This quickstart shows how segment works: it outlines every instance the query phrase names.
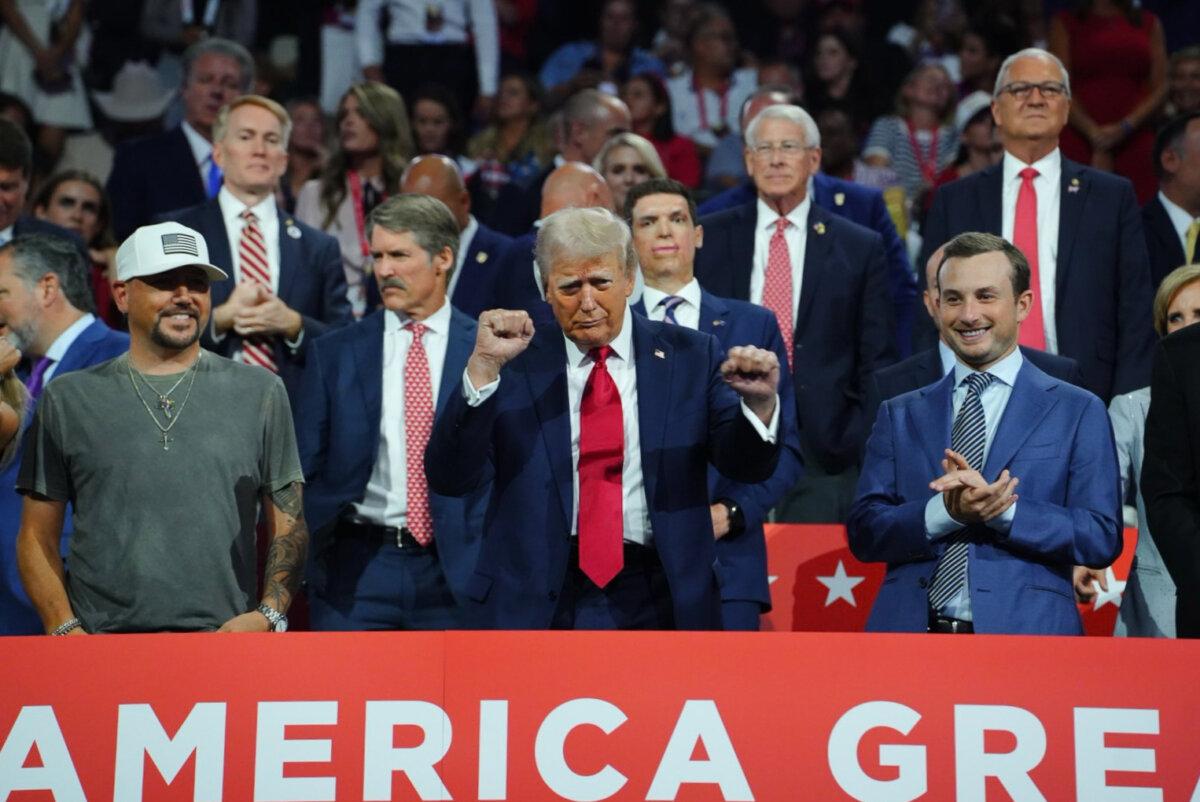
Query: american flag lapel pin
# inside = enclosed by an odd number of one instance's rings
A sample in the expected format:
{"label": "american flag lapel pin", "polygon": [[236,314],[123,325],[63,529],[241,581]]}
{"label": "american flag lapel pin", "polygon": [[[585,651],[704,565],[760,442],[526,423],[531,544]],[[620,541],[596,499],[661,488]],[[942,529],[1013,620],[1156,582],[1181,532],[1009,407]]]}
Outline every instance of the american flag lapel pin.
{"label": "american flag lapel pin", "polygon": [[289,218],[286,222],[287,227],[286,231],[289,236],[294,239],[300,239],[301,235],[301,231],[299,227],[295,225],[294,221]]}
{"label": "american flag lapel pin", "polygon": [[713,326],[724,326],[726,322],[722,319],[715,319],[711,322]]}
{"label": "american flag lapel pin", "polygon": [[665,352],[661,349],[656,348],[653,352],[655,357],[661,359],[665,359]]}

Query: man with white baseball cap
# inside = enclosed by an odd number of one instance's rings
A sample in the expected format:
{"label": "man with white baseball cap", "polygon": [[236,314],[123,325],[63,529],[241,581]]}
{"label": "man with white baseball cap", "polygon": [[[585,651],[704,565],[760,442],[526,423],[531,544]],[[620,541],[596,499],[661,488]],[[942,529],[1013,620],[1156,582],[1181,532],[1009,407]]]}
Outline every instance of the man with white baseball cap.
{"label": "man with white baseball cap", "polygon": [[[287,628],[286,613],[301,578],[308,535],[302,512],[302,476],[286,393],[279,377],[201,350],[199,340],[211,311],[210,283],[227,275],[210,263],[206,241],[197,231],[171,222],[138,228],[118,249],[114,298],[130,324],[130,352],[91,368],[62,377],[46,388],[29,433],[17,486],[25,497],[17,560],[24,584],[47,633],[56,635],[140,631],[281,631]],[[261,596],[257,594],[255,527],[261,502],[270,540]],[[66,503],[73,503],[75,528],[64,567],[58,551]]]}

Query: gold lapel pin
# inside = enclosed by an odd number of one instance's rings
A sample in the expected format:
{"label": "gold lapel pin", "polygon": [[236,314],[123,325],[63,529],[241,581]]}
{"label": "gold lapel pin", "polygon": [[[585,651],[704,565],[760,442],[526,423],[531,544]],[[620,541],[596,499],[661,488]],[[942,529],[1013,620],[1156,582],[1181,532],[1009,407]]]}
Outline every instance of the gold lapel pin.
{"label": "gold lapel pin", "polygon": [[835,205],[839,206],[843,206],[845,203],[845,193],[841,192],[837,192],[834,196]]}
{"label": "gold lapel pin", "polygon": [[1077,193],[1080,188],[1080,181],[1077,177],[1073,177],[1070,182],[1068,189],[1068,193]]}
{"label": "gold lapel pin", "polygon": [[476,256],[476,262],[481,264],[485,263],[488,259],[488,253],[483,251],[479,251]]}
{"label": "gold lapel pin", "polygon": [[725,321],[721,319],[715,319],[711,322],[713,326],[723,326],[725,325]]}
{"label": "gold lapel pin", "polygon": [[823,235],[826,230],[825,224],[822,222],[817,222],[814,226],[814,231],[819,235]]}

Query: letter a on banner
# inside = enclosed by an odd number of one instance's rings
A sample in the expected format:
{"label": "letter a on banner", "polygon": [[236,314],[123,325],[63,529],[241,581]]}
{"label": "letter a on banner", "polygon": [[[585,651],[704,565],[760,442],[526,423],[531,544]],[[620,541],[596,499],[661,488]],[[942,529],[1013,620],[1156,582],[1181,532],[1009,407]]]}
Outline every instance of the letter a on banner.
{"label": "letter a on banner", "polygon": [[[26,706],[21,709],[0,751],[0,799],[7,800],[14,791],[51,791],[56,802],[86,802],[85,795],[53,709],[49,706]],[[41,757],[42,765],[27,767],[23,765],[35,745]]]}
{"label": "letter a on banner", "polygon": [[[646,797],[647,800],[675,800],[682,784],[715,784],[719,786],[724,800],[728,802],[752,802],[754,797],[714,700],[687,700],[665,749],[656,774]],[[703,743],[708,759],[692,761],[691,757],[698,743]]]}

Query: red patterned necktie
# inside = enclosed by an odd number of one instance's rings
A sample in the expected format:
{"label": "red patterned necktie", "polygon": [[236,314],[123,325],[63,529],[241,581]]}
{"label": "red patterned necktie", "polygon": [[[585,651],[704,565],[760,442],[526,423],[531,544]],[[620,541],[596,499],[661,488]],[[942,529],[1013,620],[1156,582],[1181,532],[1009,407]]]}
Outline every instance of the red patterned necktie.
{"label": "red patterned necktie", "polygon": [[775,224],[776,229],[769,242],[768,258],[762,298],[762,305],[774,313],[779,324],[789,362],[792,357],[794,331],[793,316],[793,278],[791,261],[784,232],[789,223],[788,219],[780,217]]}
{"label": "red patterned necktie", "polygon": [[[270,290],[271,286],[269,266],[265,241],[256,216],[249,208],[241,213],[244,223],[238,244],[238,256],[240,276],[241,281],[258,283]],[[260,336],[243,337],[242,348],[242,361],[248,364],[257,365],[278,373],[278,368],[274,359],[272,338]]]}
{"label": "red patterned necktie", "polygon": [[1038,215],[1036,190],[1033,181],[1040,173],[1032,167],[1026,167],[1018,173],[1022,182],[1017,199],[1014,220],[1014,245],[1025,254],[1030,268],[1030,286],[1033,292],[1033,301],[1028,315],[1021,325],[1019,333],[1019,344],[1045,351],[1046,344],[1039,271],[1037,219]]}
{"label": "red patterned necktie", "polygon": [[407,354],[404,370],[404,414],[407,464],[407,527],[417,542],[424,547],[433,539],[433,528],[424,463],[424,452],[430,436],[434,419],[430,368],[422,337],[429,328],[422,323],[410,322],[404,327],[412,333],[413,340]]}
{"label": "red patterned necktie", "polygon": [[613,351],[608,345],[590,350],[594,364],[583,391],[580,416],[579,457],[579,510],[578,525],[580,570],[600,588],[605,587],[623,568],[623,499],[622,476],[624,456],[624,438],[621,400],[615,383],[607,369],[606,360]]}

